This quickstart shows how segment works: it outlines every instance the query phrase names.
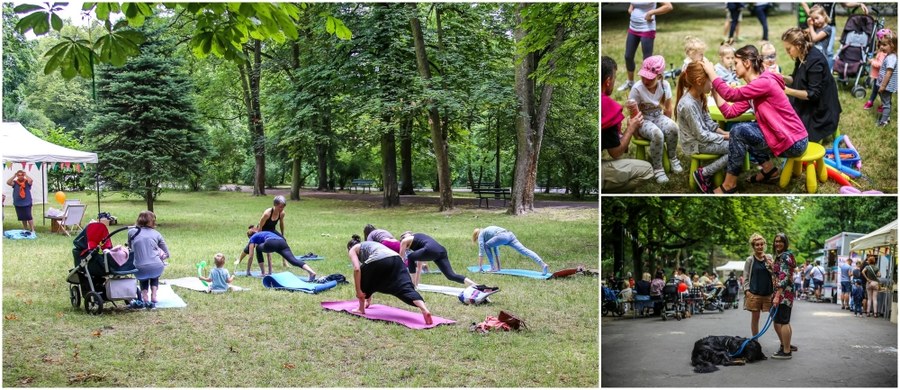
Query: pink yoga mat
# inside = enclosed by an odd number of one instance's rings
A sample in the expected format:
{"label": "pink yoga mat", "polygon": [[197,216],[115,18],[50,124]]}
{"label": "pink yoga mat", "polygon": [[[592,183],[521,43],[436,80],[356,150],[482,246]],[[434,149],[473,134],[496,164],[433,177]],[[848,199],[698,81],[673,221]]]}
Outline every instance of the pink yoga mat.
{"label": "pink yoga mat", "polygon": [[456,321],[442,318],[432,315],[433,323],[429,325],[424,324],[424,320],[420,312],[412,312],[389,306],[374,304],[365,310],[365,315],[350,312],[354,309],[357,309],[359,304],[357,300],[350,301],[321,302],[323,308],[336,311],[345,311],[351,314],[374,320],[381,320],[400,324],[412,329],[428,329],[443,324],[452,324]]}

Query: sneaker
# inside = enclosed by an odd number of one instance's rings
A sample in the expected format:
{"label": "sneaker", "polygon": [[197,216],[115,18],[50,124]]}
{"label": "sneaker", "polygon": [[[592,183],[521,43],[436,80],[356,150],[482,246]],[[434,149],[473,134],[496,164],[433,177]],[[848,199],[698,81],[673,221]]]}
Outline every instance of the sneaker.
{"label": "sneaker", "polygon": [[672,172],[678,174],[683,172],[683,169],[678,159],[670,159],[671,166],[672,170]]}
{"label": "sneaker", "polygon": [[144,303],[143,301],[138,299],[135,299],[130,302],[129,307],[133,309],[140,309],[144,308]]}
{"label": "sneaker", "polygon": [[692,175],[695,182],[702,193],[709,193],[710,189],[709,184],[706,178],[703,174],[703,169],[702,167],[694,171]]}
{"label": "sneaker", "polygon": [[154,302],[145,302],[144,307],[145,308],[149,310],[152,310],[156,308],[156,303]]}
{"label": "sneaker", "polygon": [[792,357],[791,353],[789,352],[785,353],[781,349],[774,354],[772,356],[773,359],[791,359]]}
{"label": "sneaker", "polygon": [[316,274],[314,273],[310,273],[309,275],[308,282],[312,283],[315,282],[316,282]]}
{"label": "sneaker", "polygon": [[872,108],[873,104],[873,102],[869,101],[865,103],[863,107],[864,110],[868,110]]}
{"label": "sneaker", "polygon": [[879,121],[877,125],[879,127],[885,127],[889,125],[890,121],[891,120],[888,120],[884,121]]}
{"label": "sneaker", "polygon": [[624,91],[629,90],[633,87],[634,83],[634,81],[627,81],[621,85],[617,90],[618,91]]}
{"label": "sneaker", "polygon": [[669,180],[665,173],[664,169],[659,169],[654,171],[654,173],[657,183],[662,184],[666,184]]}
{"label": "sneaker", "polygon": [[883,105],[881,105],[877,108],[877,112],[882,113],[883,111]]}

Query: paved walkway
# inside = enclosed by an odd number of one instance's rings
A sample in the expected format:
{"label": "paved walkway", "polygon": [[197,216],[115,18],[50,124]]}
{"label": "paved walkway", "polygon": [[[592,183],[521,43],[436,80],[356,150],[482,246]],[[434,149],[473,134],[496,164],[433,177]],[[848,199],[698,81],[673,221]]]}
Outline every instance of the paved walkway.
{"label": "paved walkway", "polygon": [[[750,313],[741,308],[712,313],[707,312],[679,321],[671,319],[664,321],[657,317],[631,319],[630,314],[625,317],[601,317],[601,387],[890,387],[896,388],[898,384],[897,325],[881,318],[856,318],[848,311],[839,310],[841,305],[798,301],[793,310],[791,323],[793,330],[792,344],[799,348],[791,360],[777,360],[771,359],[742,366],[719,367],[720,371],[704,374],[695,374],[690,363],[691,353],[695,341],[710,335],[750,336]],[[777,350],[779,342],[773,326],[760,339],[764,351],[769,357]],[[760,329],[765,324],[764,314],[760,321]]]}

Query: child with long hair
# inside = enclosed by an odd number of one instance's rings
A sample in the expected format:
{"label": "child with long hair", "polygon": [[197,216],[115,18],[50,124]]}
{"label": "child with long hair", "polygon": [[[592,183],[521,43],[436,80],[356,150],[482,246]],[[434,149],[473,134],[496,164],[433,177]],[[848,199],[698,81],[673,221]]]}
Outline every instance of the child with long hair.
{"label": "child with long hair", "polygon": [[713,121],[709,113],[707,103],[707,95],[711,89],[711,82],[703,67],[702,62],[696,61],[688,65],[678,78],[677,87],[677,120],[683,152],[687,155],[701,153],[717,154],[721,156],[711,163],[693,172],[693,178],[702,192],[709,193],[710,189],[710,178],[726,166],[728,159],[728,133],[718,127],[717,122]]}
{"label": "child with long hair", "polygon": [[663,78],[665,66],[665,59],[661,56],[655,55],[644,60],[639,75],[642,81],[633,86],[629,95],[637,104],[644,120],[643,124],[638,131],[639,137],[651,141],[648,152],[656,181],[661,184],[669,181],[663,167],[663,147],[666,146],[668,150],[673,173],[682,173],[683,169],[675,154],[678,141],[678,129],[672,118],[672,95],[670,86]]}
{"label": "child with long hair", "polygon": [[[885,52],[878,50],[874,57],[869,60],[870,66],[870,77],[872,81],[872,92],[867,102],[864,104],[863,109],[866,110],[871,109],[878,94],[879,86],[877,81],[883,61],[886,56]],[[889,29],[881,29],[876,32],[876,36],[879,41],[887,35],[893,35],[893,32]],[[878,112],[883,112],[883,107],[879,107]]]}
{"label": "child with long hair", "polygon": [[807,28],[815,47],[819,49],[825,55],[828,65],[828,69],[832,69],[834,60],[833,44],[833,40],[835,32],[835,28],[829,24],[831,20],[824,8],[817,4],[810,9],[808,20],[809,24]]}
{"label": "child with long hair", "polygon": [[897,77],[896,70],[898,61],[897,50],[897,37],[892,34],[883,37],[879,42],[879,50],[886,54],[880,70],[877,84],[879,85],[879,95],[882,102],[883,110],[878,125],[880,128],[888,125],[890,120],[892,95],[897,89]]}

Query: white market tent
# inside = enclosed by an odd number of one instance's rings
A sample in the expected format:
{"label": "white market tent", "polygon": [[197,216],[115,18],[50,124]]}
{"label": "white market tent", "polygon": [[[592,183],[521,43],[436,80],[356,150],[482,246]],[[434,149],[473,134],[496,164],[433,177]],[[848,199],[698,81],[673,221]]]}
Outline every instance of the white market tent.
{"label": "white market tent", "polygon": [[[80,151],[71,149],[45,141],[34,135],[17,122],[3,122],[0,126],[0,157],[3,163],[2,187],[7,200],[2,205],[7,206],[12,206],[12,187],[6,185],[6,181],[20,169],[25,171],[33,180],[31,192],[34,203],[46,203],[47,197],[46,180],[47,164],[52,163],[98,163],[98,158],[96,153]],[[13,166],[9,167],[7,162],[11,162]]]}
{"label": "white market tent", "polygon": [[730,261],[723,266],[716,267],[716,271],[724,271],[722,272],[731,271],[739,271],[743,272],[745,263],[745,261]]}
{"label": "white market tent", "polygon": [[896,220],[864,236],[850,242],[850,251],[861,251],[867,249],[875,248],[879,247],[892,246],[897,244],[897,230],[898,220]]}

